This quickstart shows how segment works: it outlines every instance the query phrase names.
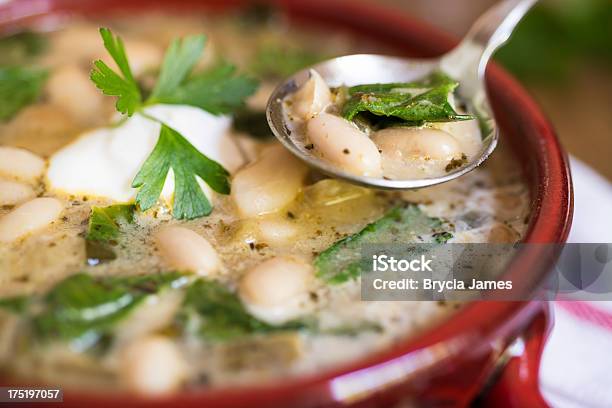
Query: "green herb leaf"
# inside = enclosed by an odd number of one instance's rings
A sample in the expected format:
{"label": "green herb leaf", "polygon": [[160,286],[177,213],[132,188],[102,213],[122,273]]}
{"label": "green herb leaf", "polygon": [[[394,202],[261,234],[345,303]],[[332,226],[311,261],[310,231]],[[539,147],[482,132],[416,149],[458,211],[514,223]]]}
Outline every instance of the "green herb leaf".
{"label": "green herb leaf", "polygon": [[121,227],[133,223],[135,206],[130,204],[120,204],[106,207],[92,207],[86,238],[86,247],[87,261],[89,265],[96,265],[102,262],[109,261],[117,258],[113,247],[121,235]]}
{"label": "green herb leaf", "polygon": [[86,239],[96,241],[106,242],[117,239],[120,235],[120,231],[121,225],[133,223],[135,206],[130,204],[121,204],[105,207],[92,207],[92,211],[90,216]]}
{"label": "green herb leaf", "polygon": [[[204,156],[179,133],[155,118],[151,118],[162,124],[157,144],[133,180],[132,187],[140,189],[135,200],[143,211],[155,205],[160,195],[169,170],[173,169],[175,185],[173,216],[178,219],[191,219],[210,214],[212,207],[198,183],[197,176],[219,193],[229,194],[228,172],[218,163]],[[149,105],[157,103],[178,104],[195,106],[214,114],[229,113],[244,106],[244,100],[257,89],[257,81],[242,75],[236,75],[235,66],[228,64],[222,64],[212,69],[190,76],[204,48],[205,36],[197,35],[174,41],[166,52],[157,83],[145,104]],[[132,75],[122,40],[114,36],[108,29],[102,28],[100,32],[106,48],[118,66],[122,76],[115,72],[100,60],[94,63],[95,67],[91,74],[91,79],[105,94],[118,96],[116,110],[129,116],[142,107],[142,98],[139,87]]]}
{"label": "green herb leaf", "polygon": [[92,346],[104,335],[108,334],[118,322],[127,316],[130,311],[149,295],[156,293],[165,288],[179,286],[187,281],[185,275],[175,272],[142,276],[96,278],[83,273],[76,274],[64,280],[55,286],[44,298],[41,305],[42,311],[33,315],[32,322],[36,336],[41,340],[59,339],[72,342],[75,347],[81,349],[86,349]]}
{"label": "green herb leaf", "polygon": [[122,113],[131,116],[141,104],[142,99],[139,87],[132,74],[125,50],[123,42],[119,36],[115,37],[109,29],[101,27],[100,32],[105,47],[115,62],[123,76],[121,76],[110,68],[107,64],[100,60],[94,62],[95,67],[90,74],[90,78],[95,84],[104,94],[118,97],[116,105],[117,110]]}
{"label": "green herb leaf", "polygon": [[25,296],[17,296],[13,297],[0,299],[0,309],[3,309],[13,313],[22,313],[26,308],[28,304],[28,298]]}
{"label": "green herb leaf", "polygon": [[208,158],[197,150],[179,133],[166,125],[162,124],[158,141],[154,149],[141,168],[133,181],[132,187],[140,189],[135,200],[142,210],[146,210],[155,205],[162,191],[169,170],[173,169],[175,186],[173,216],[178,219],[191,219],[210,214],[212,206],[206,197],[197,181],[197,175],[214,190],[222,194],[229,194],[230,188],[228,179],[229,173],[218,163]]}
{"label": "green herb leaf", "polygon": [[422,91],[433,88],[443,86],[457,85],[457,82],[441,71],[435,71],[427,76],[417,81],[396,83],[386,83],[364,84],[353,86],[348,88],[349,95],[353,95],[357,93],[385,93],[389,92],[396,93],[408,93],[420,90]]}
{"label": "green herb leaf", "polygon": [[6,66],[13,65],[20,65],[28,63],[28,58],[39,54],[46,49],[48,42],[46,36],[39,33],[29,31],[25,31],[1,38],[0,41],[0,65]]}
{"label": "green herb leaf", "polygon": [[447,231],[446,231],[435,233],[431,236],[433,237],[435,242],[440,244],[444,244],[445,243],[449,240],[453,238],[453,234]]}
{"label": "green herb leaf", "polygon": [[423,122],[433,122],[466,120],[473,119],[473,116],[458,114],[448,100],[459,83],[440,73],[436,73],[422,81],[409,83],[375,84],[367,84],[349,88],[350,97],[343,107],[342,115],[349,120],[354,120],[358,114],[365,112],[378,116],[400,119],[408,124],[419,124]]}
{"label": "green herb leaf", "polygon": [[152,99],[163,98],[172,93],[185,79],[189,74],[197,62],[204,48],[206,37],[203,35],[198,35],[174,40],[166,52],[163,62],[159,77],[150,97]]}
{"label": "green herb leaf", "polygon": [[187,290],[182,309],[178,318],[179,325],[183,327],[195,327],[196,332],[205,339],[212,341],[222,341],[253,334],[277,331],[287,331],[298,330],[305,327],[305,322],[291,322],[277,326],[270,325],[251,316],[245,309],[237,296],[219,283],[211,280],[197,279]]}
{"label": "green herb leaf", "polygon": [[221,63],[215,67],[196,74],[179,86],[154,99],[155,102],[171,104],[182,104],[198,107],[216,115],[230,113],[245,106],[245,99],[256,91],[259,82],[245,75],[236,75],[236,67],[228,63]]}
{"label": "green herb leaf", "polygon": [[35,101],[39,96],[43,85],[47,77],[47,72],[44,70],[16,66],[12,67],[0,67],[0,120],[5,120],[9,119],[25,106]]}
{"label": "green herb leaf", "polygon": [[442,223],[441,219],[428,217],[415,205],[409,205],[402,207],[396,207],[387,212],[383,217],[368,225],[359,232],[338,241],[317,256],[314,262],[317,276],[331,284],[339,284],[359,276],[364,266],[361,262],[361,247],[365,244],[382,244],[428,242],[436,242],[436,233],[441,232]]}

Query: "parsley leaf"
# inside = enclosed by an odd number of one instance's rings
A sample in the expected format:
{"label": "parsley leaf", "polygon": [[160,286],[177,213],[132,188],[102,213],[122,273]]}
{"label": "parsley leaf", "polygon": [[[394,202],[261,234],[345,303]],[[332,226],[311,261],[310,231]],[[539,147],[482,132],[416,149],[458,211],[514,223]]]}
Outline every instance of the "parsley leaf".
{"label": "parsley leaf", "polygon": [[229,113],[245,106],[244,100],[254,93],[258,86],[258,81],[245,75],[236,75],[236,66],[223,62],[212,68],[196,74],[182,84],[153,99],[157,102],[172,104],[184,104],[198,107],[216,115]]}
{"label": "parsley leaf", "polygon": [[9,119],[25,106],[35,101],[40,94],[43,85],[47,77],[47,73],[45,70],[29,68],[17,66],[11,67],[0,67],[0,120],[5,120]]}
{"label": "parsley leaf", "polygon": [[349,88],[348,92],[350,96],[349,100],[344,104],[342,114],[347,120],[355,120],[360,113],[368,113],[376,116],[402,120],[407,124],[418,124],[424,122],[432,122],[466,120],[473,119],[472,115],[464,115],[457,113],[450,103],[449,98],[458,85],[458,83],[442,73],[435,73],[421,81],[409,83],[375,84],[367,84]]}
{"label": "parsley leaf", "polygon": [[175,185],[173,216],[178,219],[191,219],[210,214],[212,206],[200,187],[196,178],[197,175],[208,184],[213,190],[222,194],[229,194],[230,188],[228,179],[229,173],[218,163],[208,158],[197,150],[177,131],[162,123],[159,138],[154,149],[141,168],[133,181],[132,187],[140,189],[135,200],[143,211],[155,205],[162,191],[169,170],[173,169]]}
{"label": "parsley leaf", "polygon": [[393,208],[382,217],[374,222],[369,224],[356,234],[349,236],[338,241],[317,256],[314,262],[317,276],[331,284],[339,284],[358,277],[363,270],[368,270],[369,264],[363,265],[361,251],[363,244],[380,244],[426,242],[442,243],[451,238],[452,234],[445,232],[441,235],[442,221],[438,218],[433,218],[426,215],[415,205],[410,204],[406,206]]}
{"label": "parsley leaf", "polygon": [[134,219],[133,213],[135,206],[128,204],[121,204],[105,207],[92,207],[92,212],[90,217],[86,239],[96,241],[106,242],[117,239],[120,234],[120,228],[122,224],[133,223]]}
{"label": "parsley leaf", "polygon": [[166,52],[158,80],[150,96],[150,100],[163,99],[169,95],[172,95],[173,91],[183,82],[197,62],[204,48],[206,40],[205,35],[198,35],[174,40]]}
{"label": "parsley leaf", "polygon": [[141,104],[142,99],[139,87],[133,76],[130,68],[122,39],[117,36],[113,36],[112,32],[106,28],[101,28],[100,33],[105,47],[115,62],[123,76],[121,76],[110,68],[107,64],[100,60],[94,62],[95,67],[90,74],[90,78],[95,84],[104,94],[118,97],[116,105],[117,110],[122,113],[131,116]]}
{"label": "parsley leaf", "polygon": [[[128,116],[148,105],[160,103],[196,106],[213,114],[225,114],[243,107],[245,98],[254,93],[258,85],[257,81],[244,75],[236,75],[236,69],[233,65],[225,63],[199,73],[191,74],[204,48],[206,38],[202,34],[175,40],[165,54],[158,80],[149,97],[143,104],[139,87],[132,75],[122,40],[103,27],[100,31],[106,48],[113,58],[123,76],[118,74],[101,61],[96,61],[90,78],[105,94],[118,96],[117,110]],[[135,201],[143,211],[155,205],[162,191],[168,173],[172,168],[175,184],[173,216],[178,219],[191,219],[210,214],[212,207],[198,183],[198,176],[215,191],[225,195],[229,193],[229,174],[221,165],[202,154],[178,132],[157,119],[143,113],[147,117],[162,124],[157,144],[133,180],[132,187],[140,188]]]}
{"label": "parsley leaf", "polygon": [[158,81],[147,103],[185,104],[201,108],[213,114],[220,114],[229,113],[244,106],[244,99],[254,93],[258,85],[257,81],[245,75],[236,75],[236,67],[228,63],[222,63],[210,69],[188,76],[197,62],[204,48],[205,37],[201,35],[174,41],[166,52]]}

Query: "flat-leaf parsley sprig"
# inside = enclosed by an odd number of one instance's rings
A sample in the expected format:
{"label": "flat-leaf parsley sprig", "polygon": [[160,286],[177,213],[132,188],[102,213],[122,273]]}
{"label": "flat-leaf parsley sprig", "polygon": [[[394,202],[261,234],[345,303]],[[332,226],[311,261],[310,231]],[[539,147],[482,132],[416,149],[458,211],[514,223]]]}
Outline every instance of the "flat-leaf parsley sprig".
{"label": "flat-leaf parsley sprig", "polygon": [[163,122],[142,112],[143,108],[157,103],[188,105],[203,109],[214,115],[230,113],[244,107],[245,99],[256,91],[259,82],[247,76],[236,74],[236,67],[225,62],[201,72],[192,72],[204,49],[206,38],[203,34],[174,40],[165,53],[158,79],[149,97],[143,101],[141,90],[131,71],[122,38],[113,35],[109,29],[101,28],[100,32],[105,47],[119,69],[119,74],[101,60],[96,60],[90,78],[104,94],[118,97],[116,107],[120,113],[130,116],[137,112],[161,124],[159,138],[153,150],[133,180],[132,187],[140,188],[135,201],[143,211],[155,206],[161,193],[168,173],[171,168],[174,175],[175,187],[173,207],[173,216],[178,219],[191,219],[211,214],[212,206],[198,183],[198,176],[214,191],[223,194],[230,194],[229,173],[222,165],[202,154],[180,133]]}

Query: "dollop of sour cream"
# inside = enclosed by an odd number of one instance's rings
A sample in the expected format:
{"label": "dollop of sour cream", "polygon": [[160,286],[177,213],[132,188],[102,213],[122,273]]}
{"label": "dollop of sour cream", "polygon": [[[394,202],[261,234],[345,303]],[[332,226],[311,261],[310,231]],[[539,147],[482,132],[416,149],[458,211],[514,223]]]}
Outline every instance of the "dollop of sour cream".
{"label": "dollop of sour cream", "polygon": [[[52,191],[76,196],[101,197],[120,202],[132,202],[139,190],[131,187],[134,178],[144,162],[152,151],[158,139],[161,124],[139,113],[136,113],[118,126],[98,128],[84,133],[73,142],[57,152],[50,158],[46,176],[47,188]],[[200,152],[223,165],[230,172],[242,164],[241,155],[229,132],[231,121],[230,116],[216,116],[195,107],[179,105],[160,105],[150,106],[144,110],[145,114],[163,122],[179,132]],[[161,197],[163,201],[171,202],[174,190],[174,177],[171,169],[166,179]],[[209,200],[213,198],[213,192],[203,181],[198,180]]]}

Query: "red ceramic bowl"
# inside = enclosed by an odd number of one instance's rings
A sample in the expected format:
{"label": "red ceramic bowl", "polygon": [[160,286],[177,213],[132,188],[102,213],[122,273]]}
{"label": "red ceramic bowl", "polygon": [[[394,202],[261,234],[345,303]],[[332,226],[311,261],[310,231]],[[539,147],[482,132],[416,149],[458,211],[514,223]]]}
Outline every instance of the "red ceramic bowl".
{"label": "red ceramic bowl", "polygon": [[[308,377],[289,379],[265,385],[239,388],[193,391],[151,400],[124,394],[98,394],[66,389],[62,407],[282,407],[342,406],[347,405],[388,407],[400,401],[410,401],[416,406],[464,406],[480,394],[480,403],[485,405],[521,407],[546,406],[538,391],[537,378],[540,351],[550,323],[547,304],[540,302],[481,302],[472,302],[449,320],[418,337],[410,339],[390,349],[343,367]],[[525,243],[561,243],[567,238],[572,216],[572,191],[567,159],[549,122],[524,89],[502,69],[492,64],[487,69],[487,83],[492,104],[503,134],[502,141],[510,146],[529,186],[532,198],[530,219]],[[278,4],[296,24],[320,25],[347,30],[397,47],[398,54],[423,57],[437,56],[454,46],[457,40],[396,11],[348,0],[278,0]],[[108,15],[117,11],[136,13],[151,8],[163,8],[171,12],[196,12],[244,6],[249,1],[154,1],[16,0],[0,7],[0,30],[7,30],[48,17],[70,15]],[[527,286],[542,282],[551,270],[554,258],[535,250],[517,255],[507,272],[507,277]],[[511,357],[500,375],[489,381],[504,350],[517,339],[524,352]]]}

